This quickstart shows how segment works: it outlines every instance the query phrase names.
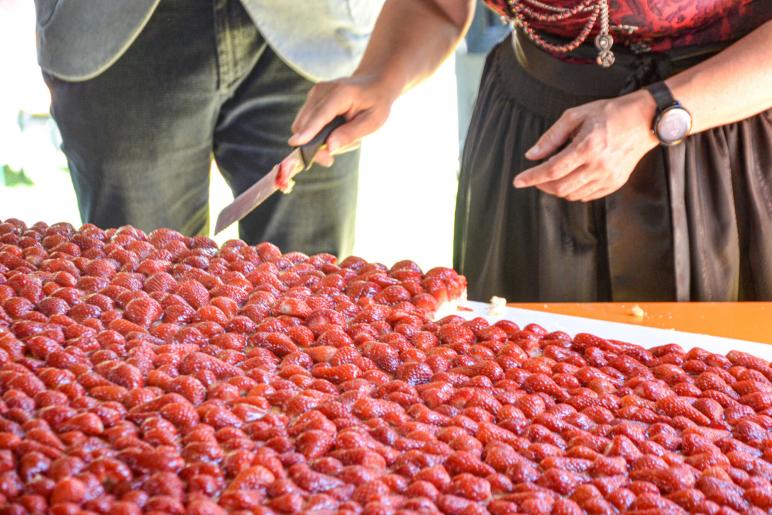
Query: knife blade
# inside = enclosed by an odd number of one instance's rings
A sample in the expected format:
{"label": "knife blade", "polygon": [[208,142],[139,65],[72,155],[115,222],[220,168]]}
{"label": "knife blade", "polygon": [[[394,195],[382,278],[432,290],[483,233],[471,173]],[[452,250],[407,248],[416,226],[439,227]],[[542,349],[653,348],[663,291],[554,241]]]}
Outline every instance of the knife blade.
{"label": "knife blade", "polygon": [[325,143],[331,132],[346,122],[344,116],[339,116],[323,127],[314,138],[304,145],[297,147],[268,173],[249,188],[239,195],[218,214],[215,226],[215,234],[219,233],[232,224],[242,219],[256,208],[280,188],[276,185],[276,178],[281,167],[289,170],[288,181],[291,185],[292,178],[299,173],[311,167],[316,156]]}

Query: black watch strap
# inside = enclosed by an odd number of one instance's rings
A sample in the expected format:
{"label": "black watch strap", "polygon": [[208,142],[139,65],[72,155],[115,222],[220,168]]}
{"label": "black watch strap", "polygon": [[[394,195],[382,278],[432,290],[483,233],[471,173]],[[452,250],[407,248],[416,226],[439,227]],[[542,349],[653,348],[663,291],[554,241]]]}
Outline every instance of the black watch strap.
{"label": "black watch strap", "polygon": [[658,113],[662,111],[666,108],[676,103],[676,102],[671,91],[664,81],[660,81],[653,84],[646,86],[646,88],[653,97],[656,103]]}

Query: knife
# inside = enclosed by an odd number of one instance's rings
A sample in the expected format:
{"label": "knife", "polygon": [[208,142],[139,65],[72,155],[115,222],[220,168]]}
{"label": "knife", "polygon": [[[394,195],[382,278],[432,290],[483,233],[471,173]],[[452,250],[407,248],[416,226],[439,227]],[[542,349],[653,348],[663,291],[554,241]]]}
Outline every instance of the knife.
{"label": "knife", "polygon": [[317,154],[324,144],[332,131],[347,122],[343,116],[339,116],[325,126],[321,130],[314,138],[304,145],[297,147],[289,154],[266,175],[238,196],[218,214],[215,229],[216,235],[232,224],[242,219],[260,205],[272,194],[280,188],[276,183],[276,178],[281,167],[289,170],[287,183],[292,184],[292,178],[299,173],[310,168]]}

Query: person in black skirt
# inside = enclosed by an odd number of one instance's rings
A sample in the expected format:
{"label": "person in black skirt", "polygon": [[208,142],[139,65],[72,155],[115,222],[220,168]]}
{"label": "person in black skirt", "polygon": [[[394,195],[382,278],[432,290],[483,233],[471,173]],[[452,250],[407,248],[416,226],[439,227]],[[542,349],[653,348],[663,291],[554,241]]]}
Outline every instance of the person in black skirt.
{"label": "person in black skirt", "polygon": [[[772,300],[772,20],[772,3],[761,0],[662,1],[655,11],[639,0],[552,0],[489,1],[489,5],[513,22],[516,30],[489,54],[462,159],[455,220],[454,265],[469,278],[469,298],[485,300],[494,294],[518,301],[730,300]],[[332,134],[328,145],[334,154],[383,124],[394,98],[432,72],[451,51],[468,26],[474,3],[466,0],[388,0],[362,62],[353,76],[315,86],[296,118],[291,144],[302,144],[335,115],[344,114],[350,121]]]}

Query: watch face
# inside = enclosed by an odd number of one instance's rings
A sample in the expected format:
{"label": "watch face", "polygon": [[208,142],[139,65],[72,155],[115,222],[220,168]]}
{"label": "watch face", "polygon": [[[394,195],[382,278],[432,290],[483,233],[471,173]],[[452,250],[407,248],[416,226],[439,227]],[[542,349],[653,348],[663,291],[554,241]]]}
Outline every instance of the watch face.
{"label": "watch face", "polygon": [[691,127],[691,117],[688,111],[678,106],[672,106],[661,113],[657,122],[656,129],[656,134],[662,143],[667,144],[674,144],[679,142],[687,136]]}

